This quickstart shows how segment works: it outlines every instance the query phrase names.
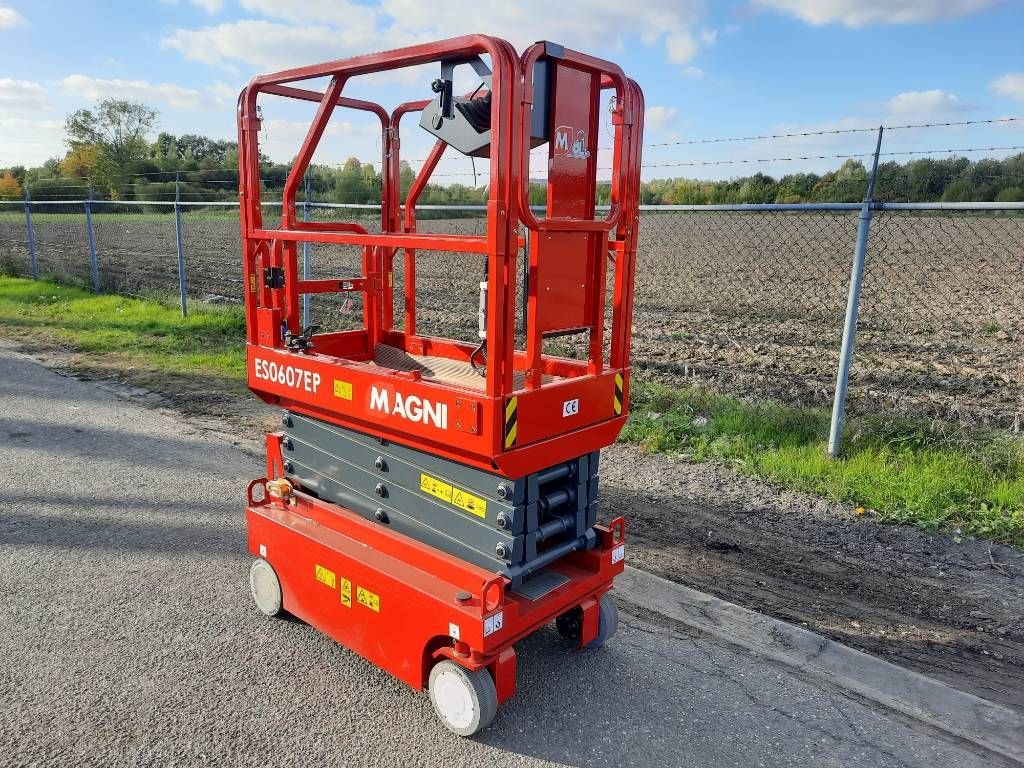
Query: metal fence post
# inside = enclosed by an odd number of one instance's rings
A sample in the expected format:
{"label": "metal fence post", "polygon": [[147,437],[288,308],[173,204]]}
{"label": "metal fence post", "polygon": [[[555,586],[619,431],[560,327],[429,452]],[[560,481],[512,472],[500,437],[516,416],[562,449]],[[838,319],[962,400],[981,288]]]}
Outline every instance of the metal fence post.
{"label": "metal fence post", "polygon": [[100,291],[100,280],[97,255],[95,244],[94,231],[91,212],[91,205],[94,195],[92,183],[90,179],[89,187],[88,198],[84,203],[84,208],[91,268],[91,274],[94,291],[97,295]]}
{"label": "metal fence post", "polygon": [[180,198],[180,173],[176,172],[175,177],[175,198],[174,209],[176,233],[176,244],[178,267],[178,276],[180,296],[180,304],[182,317],[187,317],[186,273],[185,269]]}
{"label": "metal fence post", "polygon": [[[304,186],[303,221],[308,223],[310,215],[310,178],[307,170],[304,180]],[[311,269],[311,261],[310,242],[303,242],[303,279],[306,280],[310,279]],[[304,294],[302,306],[302,323],[303,329],[311,325],[311,294]]]}
{"label": "metal fence post", "polygon": [[840,452],[847,391],[854,347],[860,300],[870,226],[874,204],[874,191],[877,178],[879,158],[884,128],[880,126],[867,190],[860,212],[857,236],[851,273],[836,388],[833,405],[827,451],[829,457],[837,458]]}
{"label": "metal fence post", "polygon": [[26,183],[24,194],[27,234],[27,241],[30,259],[30,268],[32,279],[39,280],[37,255],[35,238],[31,212],[31,200],[29,187]]}

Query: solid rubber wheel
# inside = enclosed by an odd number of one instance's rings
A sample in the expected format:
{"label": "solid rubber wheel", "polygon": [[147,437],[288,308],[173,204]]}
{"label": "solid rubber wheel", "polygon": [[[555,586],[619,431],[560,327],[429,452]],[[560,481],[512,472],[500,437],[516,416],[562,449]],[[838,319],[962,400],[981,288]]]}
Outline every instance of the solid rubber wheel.
{"label": "solid rubber wheel", "polygon": [[[604,645],[617,631],[618,623],[618,611],[617,606],[609,596],[605,595],[600,598],[599,605],[599,625],[596,637],[584,647],[590,649],[597,649]],[[582,609],[578,606],[556,618],[556,628],[561,636],[572,642],[578,643],[582,632]]]}
{"label": "solid rubber wheel", "polygon": [[616,633],[618,626],[618,611],[616,603],[609,596],[605,595],[600,598],[599,625],[597,636],[586,647],[592,649],[600,648]]}
{"label": "solid rubber wheel", "polygon": [[567,640],[574,643],[578,643],[580,637],[582,625],[582,610],[577,606],[556,618],[556,628],[559,634]]}
{"label": "solid rubber wheel", "polygon": [[497,713],[497,695],[494,682],[486,668],[475,671],[467,670],[451,660],[445,659],[433,666],[429,676],[429,693],[435,712],[447,729],[460,736],[469,737],[488,727]]}
{"label": "solid rubber wheel", "polygon": [[252,564],[250,571],[250,584],[251,592],[257,608],[260,612],[269,617],[273,617],[282,613],[282,592],[279,580],[272,566],[265,559],[256,559]]}

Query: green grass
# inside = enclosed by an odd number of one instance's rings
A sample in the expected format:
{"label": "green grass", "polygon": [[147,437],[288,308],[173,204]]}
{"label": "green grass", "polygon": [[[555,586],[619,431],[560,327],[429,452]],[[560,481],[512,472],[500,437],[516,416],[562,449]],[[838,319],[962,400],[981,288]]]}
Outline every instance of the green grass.
{"label": "green grass", "polygon": [[634,384],[631,394],[631,416],[621,438],[651,451],[677,453],[695,461],[722,460],[746,473],[766,478],[778,485],[856,504],[882,521],[912,524],[928,530],[989,539],[1024,547],[1024,441],[1001,435],[963,432],[948,426],[893,416],[849,419],[841,459],[832,461],[824,455],[830,415],[823,409],[790,408],[771,403],[750,403],[693,388],[675,389],[643,382]]}
{"label": "green grass", "polygon": [[57,342],[95,358],[96,362],[112,362],[118,365],[138,366],[157,371],[210,375],[242,381],[245,375],[244,314],[240,306],[192,305],[188,318],[182,318],[178,305],[109,295],[95,295],[81,289],[47,282],[0,276],[0,325],[9,335],[31,347],[33,339],[51,343]]}

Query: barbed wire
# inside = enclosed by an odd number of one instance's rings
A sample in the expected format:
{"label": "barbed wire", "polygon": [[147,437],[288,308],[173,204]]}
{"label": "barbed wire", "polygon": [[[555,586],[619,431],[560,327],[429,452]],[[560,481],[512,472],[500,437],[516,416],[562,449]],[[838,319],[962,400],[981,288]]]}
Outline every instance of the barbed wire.
{"label": "barbed wire", "polygon": [[[847,159],[873,156],[874,152],[856,152],[822,155],[810,155],[783,157],[738,159],[705,161],[686,161],[662,163],[646,163],[641,165],[642,168],[710,166],[742,164],[757,164],[778,162],[835,159]],[[1024,150],[1024,145],[1002,146],[938,149],[882,152],[878,156],[891,156],[965,153],[999,151],[1013,151]],[[447,176],[473,176],[472,172],[452,173],[433,174],[432,177]],[[597,167],[598,172],[614,170],[610,166]],[[476,175],[487,175],[490,171],[482,170],[476,172]]]}
{"label": "barbed wire", "polygon": [[[895,130],[942,127],[960,127],[974,125],[1006,123],[1024,121],[1024,117],[1004,117],[973,120],[907,124],[888,126],[887,125],[868,127],[828,129],[784,133],[727,137],[716,137],[645,143],[642,148],[653,148],[671,146],[685,146],[781,139],[850,134],[855,133],[876,133],[881,126],[885,130]],[[597,151],[608,151],[614,148],[610,146],[599,146]],[[541,146],[530,151],[534,153],[546,151],[545,147]],[[426,158],[406,161],[412,163],[421,163],[426,161]],[[459,160],[465,158],[442,158],[442,160]],[[361,161],[375,164],[379,161]]]}
{"label": "barbed wire", "polygon": [[[643,148],[652,148],[674,146],[688,146],[822,136],[875,132],[881,127],[888,131],[899,130],[958,127],[1024,122],[1024,117],[1002,117],[957,121],[945,121],[866,127],[842,128],[729,137],[713,137],[644,143]],[[157,171],[128,174],[128,178],[143,178],[163,176],[176,177],[185,174],[193,175],[207,173],[239,172],[237,168],[196,169],[183,171]],[[753,163],[780,161],[786,160],[837,159],[841,157],[870,156],[871,152],[842,154],[742,161]],[[383,166],[382,160],[356,159],[361,163],[375,166]],[[1004,148],[990,148],[946,150],[940,151],[996,151]],[[200,179],[204,183],[236,183],[237,179],[214,180]],[[442,157],[440,162],[451,162],[464,161],[464,157]],[[85,176],[63,176],[50,178],[90,180]],[[433,176],[474,175],[470,172],[456,174],[452,173],[438,174]],[[408,159],[408,163],[426,163],[426,158]],[[705,165],[726,164],[726,161],[703,161]],[[671,167],[682,163],[653,165],[644,167]],[[909,152],[899,153],[887,152],[882,154],[888,156],[896,154],[914,154]],[[612,150],[610,146],[599,146],[598,151]],[[545,151],[545,147],[539,147],[532,152]],[[175,178],[169,178],[166,183],[173,183]],[[487,171],[477,171],[478,175]]]}
{"label": "barbed wire", "polygon": [[[668,163],[642,164],[643,168],[698,166],[710,166],[740,164],[752,164],[812,160],[835,159],[848,159],[858,157],[871,157],[876,153],[870,152],[861,153],[847,153],[828,155],[813,155],[752,159],[743,159],[708,161],[674,162]],[[1009,151],[1024,150],[1024,145],[1018,146],[961,148],[903,151],[880,152],[878,156],[902,156],[914,154],[926,155],[931,154],[947,154],[989,151]],[[609,166],[598,170],[612,170]]]}
{"label": "barbed wire", "polygon": [[[885,131],[921,128],[948,127],[959,127],[973,125],[1002,123],[1024,121],[1024,117],[1005,117],[975,120],[926,123],[896,125],[890,126],[886,125],[870,127],[835,129],[826,129],[815,131],[806,131],[786,133],[731,137],[694,139],[644,144],[643,147],[678,146],[782,139],[870,132],[875,134],[881,126]],[[610,149],[610,147],[599,147],[599,149]]]}
{"label": "barbed wire", "polygon": [[[874,156],[872,152],[848,152],[844,153],[799,155],[767,158],[744,158],[723,160],[679,161],[642,164],[641,168],[706,167],[783,162],[861,158]],[[1024,145],[890,151],[878,153],[880,157],[1008,151],[1024,151]],[[161,175],[175,175],[175,180],[147,182],[130,182],[119,186],[127,188],[145,187],[151,184],[179,182],[181,174],[228,173],[239,173],[239,168],[220,168],[216,169],[198,169],[190,171],[164,171],[129,174],[128,178],[145,178]],[[877,129],[850,128],[826,131],[686,141],[672,143],[679,144],[719,143],[769,138],[773,139],[800,136],[851,133]],[[926,123],[891,126],[891,130],[943,126],[957,126],[1019,121],[1024,118],[1006,118],[938,123]],[[35,182],[66,181],[78,179],[86,183],[53,185],[47,184],[50,189],[71,188],[80,188],[92,183],[90,177],[79,176],[38,178]],[[474,171],[433,173],[430,178],[489,176],[489,170],[481,169]],[[186,179],[182,183],[221,184],[237,184],[238,177],[218,179],[196,178]],[[261,178],[262,184],[277,184],[278,180]],[[611,171],[612,167],[602,166],[597,171]],[[380,165],[379,161],[360,162],[364,164]],[[670,143],[645,145],[646,146],[668,146]],[[466,158],[447,158],[452,161]]]}

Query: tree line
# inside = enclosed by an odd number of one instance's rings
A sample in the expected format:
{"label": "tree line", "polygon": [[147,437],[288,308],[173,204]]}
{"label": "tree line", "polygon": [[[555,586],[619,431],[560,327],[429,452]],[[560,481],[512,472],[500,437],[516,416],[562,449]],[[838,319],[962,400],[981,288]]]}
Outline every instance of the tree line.
{"label": "tree line", "polygon": [[[65,120],[67,151],[36,168],[17,166],[0,169],[0,199],[21,199],[27,189],[34,200],[73,200],[86,198],[114,200],[174,200],[176,195],[189,202],[231,201],[237,194],[237,143],[191,134],[177,136],[162,131],[151,141],[159,114],[147,105],[116,99],[103,99],[94,108],[74,111]],[[641,202],[645,204],[709,204],[855,202],[864,199],[869,173],[863,162],[851,159],[827,173],[795,173],[776,178],[762,173],[718,181],[684,178],[655,179],[642,183]],[[919,202],[1024,201],[1024,156],[1024,152],[1004,159],[928,158],[880,164],[875,199]],[[377,166],[351,157],[340,166],[312,165],[307,176],[312,200],[341,203],[380,203],[381,175]],[[485,204],[487,196],[486,185],[428,184],[419,201],[425,204]],[[282,191],[291,166],[260,157],[263,192],[270,199]],[[400,168],[403,197],[415,178],[414,170],[404,160]],[[531,203],[543,204],[547,192],[543,183],[531,186]],[[604,183],[598,188],[598,202],[607,203],[611,189]]]}

